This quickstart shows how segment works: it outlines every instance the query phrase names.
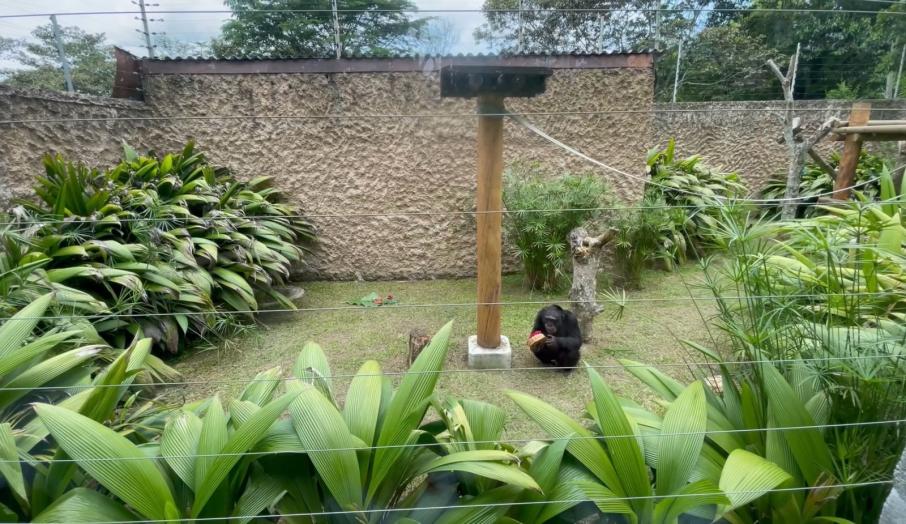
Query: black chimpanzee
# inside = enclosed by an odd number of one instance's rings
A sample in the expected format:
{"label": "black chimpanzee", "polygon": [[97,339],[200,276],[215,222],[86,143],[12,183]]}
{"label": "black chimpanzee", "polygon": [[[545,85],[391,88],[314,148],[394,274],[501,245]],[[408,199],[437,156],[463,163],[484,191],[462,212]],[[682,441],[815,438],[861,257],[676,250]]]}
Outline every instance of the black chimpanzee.
{"label": "black chimpanzee", "polygon": [[532,350],[535,355],[541,362],[559,367],[572,368],[576,366],[580,359],[580,349],[582,342],[581,334],[577,318],[571,311],[565,310],[557,305],[550,305],[541,309],[536,316],[533,331],[541,331],[546,337],[545,341],[534,346]]}

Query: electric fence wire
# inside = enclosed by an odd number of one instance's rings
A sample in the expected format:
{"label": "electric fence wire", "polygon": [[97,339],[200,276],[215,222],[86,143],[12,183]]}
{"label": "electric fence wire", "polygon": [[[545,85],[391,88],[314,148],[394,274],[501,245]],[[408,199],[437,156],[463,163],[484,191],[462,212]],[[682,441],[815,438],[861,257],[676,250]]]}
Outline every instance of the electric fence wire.
{"label": "electric fence wire", "polygon": [[20,464],[83,463],[142,461],[227,457],[255,457],[285,454],[300,454],[323,453],[346,451],[374,451],[382,449],[417,449],[437,447],[447,444],[491,445],[506,444],[526,444],[534,442],[555,441],[605,441],[638,438],[649,439],[683,436],[708,436],[734,434],[762,433],[869,427],[905,424],[906,419],[892,419],[888,420],[845,423],[822,424],[757,428],[671,432],[619,434],[611,435],[573,435],[565,437],[554,437],[547,435],[529,438],[490,440],[471,440],[467,442],[444,441],[386,445],[315,448],[307,448],[295,450],[275,450],[217,453],[185,454],[173,453],[128,457],[109,457],[76,459],[68,458],[46,458],[32,457],[28,459],[0,459],[0,464]]}
{"label": "electric fence wire", "polygon": [[[620,364],[587,364],[577,367],[537,366],[480,369],[476,368],[447,369],[419,371],[389,371],[378,373],[349,373],[318,375],[323,379],[353,379],[357,377],[399,377],[417,375],[449,375],[468,374],[565,371],[586,368],[601,370],[646,369],[654,366],[646,364],[628,362]],[[678,368],[732,366],[746,366],[768,364],[821,363],[884,360],[892,360],[900,364],[906,364],[906,356],[898,354],[873,354],[871,355],[859,355],[757,360],[678,362],[657,363],[658,368]],[[172,381],[154,382],[155,387],[215,385],[225,386],[246,385],[261,383],[281,383],[299,381],[299,377],[277,377],[273,378],[261,378],[226,380]],[[0,391],[61,391],[114,388],[127,388],[125,384],[78,384],[80,385],[28,387],[24,386],[1,386]]]}
{"label": "electric fence wire", "polygon": [[[701,497],[702,493],[680,493],[669,495],[617,496],[598,499],[591,498],[581,499],[544,500],[484,503],[469,503],[415,507],[369,508],[354,510],[343,510],[312,512],[280,513],[269,516],[274,518],[320,517],[343,515],[408,512],[416,514],[420,511],[431,511],[475,508],[495,508],[533,506],[552,504],[563,504],[574,505],[585,503],[649,500]],[[723,495],[759,495],[773,493],[783,493],[892,485],[895,480],[878,480],[855,483],[823,484],[753,491],[755,490],[723,491]],[[238,516],[181,518],[179,522],[201,522],[231,520],[253,520],[261,515],[240,515]],[[90,521],[85,524],[161,524],[173,522],[172,520],[150,519],[145,520],[111,521]],[[70,524],[68,523],[51,523],[55,524]]]}
{"label": "electric fence wire", "polygon": [[[186,316],[205,316],[215,314],[251,315],[258,314],[302,313],[348,311],[385,311],[396,309],[453,308],[474,308],[480,306],[516,306],[541,305],[553,303],[574,304],[587,302],[579,300],[550,298],[543,301],[460,302],[444,303],[405,303],[389,304],[378,307],[366,307],[355,305],[312,307],[234,310],[211,310],[176,312],[158,312],[124,313],[115,312],[84,314],[69,314],[38,316],[14,316],[0,317],[0,321],[69,320],[97,320],[115,318],[144,318]],[[730,296],[623,298],[619,299],[619,304],[662,302],[740,300],[773,299],[826,299],[830,297],[859,297],[892,295],[894,291],[879,291],[802,294]]]}

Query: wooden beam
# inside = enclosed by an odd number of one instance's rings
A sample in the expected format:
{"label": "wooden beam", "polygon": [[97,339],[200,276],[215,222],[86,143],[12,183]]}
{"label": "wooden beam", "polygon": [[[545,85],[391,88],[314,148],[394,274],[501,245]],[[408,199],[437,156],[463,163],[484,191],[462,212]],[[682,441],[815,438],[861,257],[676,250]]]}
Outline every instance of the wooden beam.
{"label": "wooden beam", "polygon": [[820,155],[814,148],[808,148],[808,154],[813,161],[823,170],[830,175],[832,179],[836,179],[837,174],[834,170]]}
{"label": "wooden beam", "polygon": [[863,133],[881,134],[888,133],[906,133],[906,124],[890,124],[888,125],[862,125],[858,126],[854,125],[850,125],[833,129],[834,133],[842,134]]}
{"label": "wooden beam", "polygon": [[498,348],[501,342],[501,258],[502,182],[503,160],[503,120],[504,106],[502,97],[493,95],[483,95],[478,98],[479,119],[478,128],[477,231],[477,274],[478,304],[477,315],[477,343],[484,348]]}
{"label": "wooden beam", "polygon": [[[837,176],[835,180],[833,198],[837,200],[848,200],[851,193],[850,187],[854,184],[856,169],[861,150],[862,138],[858,133],[847,134],[844,143],[843,154],[840,162]],[[850,127],[862,127],[870,120],[871,108],[870,103],[854,103],[848,120]]]}

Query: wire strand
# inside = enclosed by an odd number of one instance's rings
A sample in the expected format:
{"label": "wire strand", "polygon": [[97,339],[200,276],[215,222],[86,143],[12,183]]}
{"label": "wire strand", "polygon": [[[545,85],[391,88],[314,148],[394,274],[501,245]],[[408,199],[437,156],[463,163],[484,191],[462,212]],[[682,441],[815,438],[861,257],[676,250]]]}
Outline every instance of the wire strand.
{"label": "wire strand", "polygon": [[[517,507],[534,505],[596,503],[597,499],[589,498],[584,499],[542,500],[471,504],[466,501],[461,504],[438,505],[410,508],[404,507],[373,508],[354,510],[344,510],[315,512],[281,513],[268,516],[279,518],[308,517],[319,517],[337,515],[410,512],[414,514],[423,511],[432,511],[477,508]],[[892,485],[894,480],[879,480],[856,483],[824,484],[783,488],[776,488],[768,490],[720,491],[725,495],[741,495],[779,493],[820,490],[853,488],[886,485]],[[608,497],[602,502],[672,499],[678,498],[701,497],[701,493],[679,493],[668,495],[659,495]],[[203,517],[181,518],[179,522],[202,522],[228,520],[251,520],[261,515],[242,515],[240,516]],[[160,524],[173,522],[169,520],[151,519],[146,520],[112,521],[94,521],[87,524]],[[56,524],[70,524],[68,523],[52,523]]]}
{"label": "wire strand", "polygon": [[[545,15],[564,14],[638,13],[667,13],[704,12],[733,13],[760,12],[802,14],[834,14],[901,15],[906,13],[895,11],[874,10],[807,8],[729,8],[711,7],[689,8],[653,8],[645,7],[627,8],[520,8],[486,9],[338,9],[311,8],[307,9],[250,9],[232,10],[226,9],[146,10],[144,14],[151,15],[176,14],[224,14],[235,15],[261,13],[277,13],[304,14],[308,13],[331,14],[335,12],[339,14],[515,14],[536,13]],[[0,15],[0,19],[43,17],[127,15],[141,15],[142,11],[99,11],[45,12]]]}
{"label": "wire strand", "polygon": [[[94,320],[114,318],[140,318],[186,316],[203,316],[215,314],[251,315],[258,314],[299,313],[333,311],[373,311],[377,310],[464,307],[474,308],[480,306],[517,306],[549,304],[555,302],[566,304],[586,303],[588,301],[580,300],[550,298],[546,300],[526,301],[436,303],[390,304],[373,307],[353,305],[300,308],[282,308],[249,310],[209,310],[177,312],[108,313],[35,316],[14,316],[0,317],[0,321],[20,320],[24,321],[74,319]],[[824,299],[830,297],[893,296],[899,294],[894,290],[870,292],[850,292],[810,294],[731,296],[716,297],[712,296],[695,297],[633,298],[620,299],[619,303],[646,302],[744,300],[764,299],[817,298]]]}
{"label": "wire strand", "polygon": [[[705,361],[674,363],[668,362],[652,365],[640,363],[610,364],[587,364],[583,367],[598,370],[620,370],[642,368],[680,368],[753,365],[758,364],[788,364],[810,362],[845,362],[850,361],[893,360],[906,363],[906,356],[898,354],[877,354],[873,355],[853,355],[849,356],[727,361]],[[378,373],[347,373],[324,375],[318,375],[323,379],[350,379],[360,377],[396,377],[412,375],[436,375],[482,373],[502,373],[544,371],[564,371],[581,369],[581,366],[572,367],[552,366],[528,366],[522,367],[477,369],[469,368],[420,371],[409,370],[396,372],[390,371]],[[160,387],[204,385],[246,385],[258,383],[281,383],[303,380],[297,377],[286,377],[225,380],[177,381],[155,382],[153,386]],[[81,384],[77,385],[25,387],[27,386],[0,387],[0,391],[57,391],[80,390],[96,388],[128,388],[122,384]]]}
{"label": "wire strand", "polygon": [[373,451],[381,449],[418,449],[460,444],[476,445],[519,444],[541,441],[603,441],[636,438],[648,439],[681,436],[708,436],[726,434],[798,431],[838,428],[871,427],[906,423],[906,419],[894,419],[890,420],[843,423],[722,430],[715,430],[604,435],[573,436],[556,438],[546,435],[531,438],[488,440],[480,440],[420,443],[375,446],[360,446],[268,451],[253,451],[226,453],[178,454],[132,457],[110,457],[79,459],[38,458],[26,459],[0,459],[0,464],[73,463],[87,463],[206,458],[225,457],[255,457],[285,454],[304,454],[349,451]]}
{"label": "wire strand", "polygon": [[[65,118],[11,119],[0,120],[0,125],[47,123],[73,123],[123,121],[156,121],[179,120],[197,121],[212,120],[320,120],[343,119],[411,119],[434,118],[474,118],[484,116],[510,116],[514,115],[531,116],[587,116],[621,114],[680,113],[761,112],[774,113],[788,111],[791,107],[779,106],[778,107],[742,108],[736,107],[697,109],[620,109],[585,111],[549,111],[486,113],[403,113],[292,115],[255,114],[249,115],[172,115],[150,116],[104,116]],[[800,112],[843,113],[848,109],[801,107],[793,105],[792,110]],[[872,108],[873,113],[886,112],[900,113],[903,109],[893,108]]]}

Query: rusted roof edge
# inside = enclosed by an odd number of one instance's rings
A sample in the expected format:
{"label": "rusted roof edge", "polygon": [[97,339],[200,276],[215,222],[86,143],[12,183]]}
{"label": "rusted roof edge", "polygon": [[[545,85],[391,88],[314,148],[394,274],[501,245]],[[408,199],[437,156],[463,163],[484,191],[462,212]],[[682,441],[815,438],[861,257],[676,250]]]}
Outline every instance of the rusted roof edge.
{"label": "rusted roof edge", "polygon": [[648,52],[639,53],[584,55],[471,56],[392,58],[295,59],[231,60],[205,59],[178,60],[142,59],[141,69],[144,75],[215,74],[229,75],[242,74],[313,74],[348,73],[435,72],[448,65],[502,66],[511,67],[542,67],[554,69],[609,69],[618,68],[651,69],[653,64],[653,54]]}

